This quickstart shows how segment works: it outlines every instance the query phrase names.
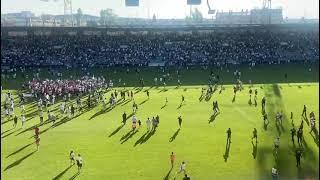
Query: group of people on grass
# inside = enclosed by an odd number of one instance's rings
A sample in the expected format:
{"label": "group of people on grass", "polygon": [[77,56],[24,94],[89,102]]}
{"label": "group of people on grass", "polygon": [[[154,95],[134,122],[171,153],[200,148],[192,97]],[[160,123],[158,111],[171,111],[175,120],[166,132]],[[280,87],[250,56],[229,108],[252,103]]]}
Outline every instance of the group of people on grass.
{"label": "group of people on grass", "polygon": [[77,80],[63,80],[59,79],[53,80],[40,80],[34,79],[28,83],[29,88],[32,94],[36,97],[45,97],[46,100],[50,102],[54,102],[55,98],[58,96],[68,95],[69,99],[71,95],[80,94],[84,94],[89,93],[101,88],[105,88],[109,84],[105,81],[104,77],[96,77],[98,78],[85,76]]}
{"label": "group of people on grass", "polygon": [[78,168],[78,172],[80,173],[83,163],[83,160],[80,154],[79,153],[76,160],[75,158],[75,154],[73,150],[71,150],[69,156],[70,160],[70,164],[72,167],[75,163],[75,161]]}
{"label": "group of people on grass", "polygon": [[[111,95],[109,101],[110,107],[116,106],[117,97],[120,95],[121,99],[125,101],[126,95],[133,101],[132,109],[133,107],[132,127],[132,131],[134,131],[142,126],[141,120],[137,118],[137,114],[138,106],[134,100],[134,92],[122,90],[119,93],[116,89]],[[63,96],[63,100],[60,105],[60,114],[62,115],[68,114],[69,119],[75,116],[76,109],[79,113],[83,107],[81,101],[81,96],[76,96],[75,107],[72,100],[69,95],[71,93],[68,91],[68,99],[66,94]],[[46,109],[48,113],[48,120],[53,122],[53,125],[57,118],[49,109],[47,105],[54,105],[55,100],[48,98],[48,93],[43,93],[44,98],[40,98],[37,102],[40,120],[41,125],[44,121],[44,114],[43,109]],[[294,127],[291,130],[292,141],[294,144],[294,136],[296,136],[300,147],[296,149],[295,155],[296,155],[297,166],[300,166],[300,160],[302,156],[303,150],[301,149],[303,137],[303,127],[304,121],[302,120],[298,130],[296,131]],[[105,110],[107,105],[104,97],[104,93],[96,88],[88,95],[87,102],[87,107],[92,108],[93,101],[97,104],[102,103]],[[6,92],[5,97],[5,103],[4,103],[6,115],[13,118],[14,124],[16,128],[18,119],[16,115],[14,115],[14,109],[15,103],[12,94]],[[151,119],[147,117],[146,124],[147,131],[155,131],[159,124],[159,115]],[[265,125],[269,124],[266,108],[266,97],[262,97],[261,103],[263,118]],[[310,133],[315,132],[316,130],[314,111],[309,114],[310,122]],[[39,150],[40,142],[40,131],[38,125],[35,128],[35,138],[38,151]],[[20,101],[21,107],[21,116],[22,128],[26,121],[24,105],[24,101]],[[281,125],[283,120],[284,116],[282,111],[278,111],[275,116],[276,124]],[[280,137],[276,137],[274,141],[274,150],[277,155],[280,145]],[[39,90],[39,87],[47,88],[51,84],[35,82],[32,87],[38,87],[34,89]],[[234,95],[243,89],[241,81],[237,81],[237,83],[234,87]],[[218,101],[213,101],[213,114],[220,113],[220,110],[218,105]],[[213,86],[208,84],[207,94],[215,92],[218,86],[215,84]],[[231,143],[231,128],[227,128],[227,143]],[[258,133],[256,128],[254,128],[253,133],[252,140],[256,139],[256,144],[258,141]],[[307,119],[307,109],[305,104],[301,116],[305,119]],[[77,163],[79,172],[82,166],[82,160],[80,154]],[[125,124],[128,118],[125,112],[122,116],[122,123]],[[257,103],[257,96],[258,92],[256,88],[254,91],[254,95],[255,107]],[[179,173],[185,171],[185,164],[184,161],[181,165]],[[179,115],[178,120],[179,127],[181,128],[182,124],[182,117]],[[249,89],[250,102],[253,92],[251,86]],[[182,94],[180,106],[185,102],[185,98]],[[71,151],[70,156],[71,161],[74,160],[74,155]],[[148,90],[146,92],[148,99],[150,95]],[[293,112],[291,112],[291,119],[293,123]],[[274,166],[271,172],[277,172]],[[204,93],[205,89],[203,87],[201,97]],[[167,97],[166,99],[166,105],[168,102]],[[41,91],[41,93],[45,92],[49,91]],[[173,165],[172,159],[171,157],[172,167]],[[52,103],[45,103],[50,102]]]}

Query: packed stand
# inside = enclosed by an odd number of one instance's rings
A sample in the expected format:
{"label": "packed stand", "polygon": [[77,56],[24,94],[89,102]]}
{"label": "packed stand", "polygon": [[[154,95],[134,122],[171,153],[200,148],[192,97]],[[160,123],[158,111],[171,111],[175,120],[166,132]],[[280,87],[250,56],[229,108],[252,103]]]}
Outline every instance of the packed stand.
{"label": "packed stand", "polygon": [[238,64],[245,63],[275,63],[295,61],[314,61],[319,59],[319,33],[311,31],[296,32],[266,31],[243,32],[217,32],[206,34],[197,33],[191,34],[178,34],[178,32],[157,34],[150,33],[146,35],[137,35],[127,34],[115,36],[86,36],[82,35],[74,36],[65,35],[13,37],[5,38],[1,38],[1,46],[2,50],[1,59],[3,65],[46,66],[95,66],[99,65],[110,66],[125,66],[129,65],[140,66],[147,66],[150,62],[157,61],[163,62],[167,65],[196,65],[234,63]]}

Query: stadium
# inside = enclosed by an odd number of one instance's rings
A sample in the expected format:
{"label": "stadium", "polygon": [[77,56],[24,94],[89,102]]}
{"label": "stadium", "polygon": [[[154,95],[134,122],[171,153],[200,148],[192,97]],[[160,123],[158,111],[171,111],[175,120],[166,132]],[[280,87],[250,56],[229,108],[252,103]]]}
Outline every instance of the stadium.
{"label": "stadium", "polygon": [[[70,1],[66,0],[63,19],[46,20],[37,25],[37,17],[23,16],[25,25],[19,25],[9,21],[14,15],[2,15],[1,24],[1,178],[13,180],[34,179],[83,179],[87,180],[150,179],[195,179],[202,180],[221,179],[262,180],[273,179],[300,180],[319,179],[319,22],[290,23],[282,20],[282,10],[271,8],[271,1],[265,1],[262,9],[232,13],[217,12],[210,8],[209,2],[191,1],[183,2],[194,7],[200,3],[208,3],[209,13],[217,15],[214,20],[190,15],[191,20],[162,19],[154,17],[145,19],[116,17],[111,23],[110,17],[92,25],[93,17],[85,23],[75,15],[76,24],[67,12]],[[127,0],[126,7],[141,7],[143,1]]]}

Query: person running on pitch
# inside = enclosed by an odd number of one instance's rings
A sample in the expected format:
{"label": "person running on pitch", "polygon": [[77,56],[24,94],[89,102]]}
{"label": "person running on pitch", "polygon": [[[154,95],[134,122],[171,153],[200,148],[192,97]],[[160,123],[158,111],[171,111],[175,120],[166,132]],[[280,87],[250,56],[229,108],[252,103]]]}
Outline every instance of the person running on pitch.
{"label": "person running on pitch", "polygon": [[80,155],[79,153],[78,156],[76,163],[77,162],[78,170],[79,174],[82,167],[83,163],[82,157]]}
{"label": "person running on pitch", "polygon": [[72,149],[69,155],[70,160],[70,164],[73,165],[75,164],[75,154],[73,150]]}
{"label": "person running on pitch", "polygon": [[174,164],[174,162],[176,158],[175,154],[172,152],[170,156],[171,166],[171,170],[173,168]]}
{"label": "person running on pitch", "polygon": [[257,144],[257,132],[256,128],[254,128],[253,133],[252,141],[254,139],[255,139]]}
{"label": "person running on pitch", "polygon": [[181,128],[182,122],[182,117],[180,115],[178,118],[179,128]]}

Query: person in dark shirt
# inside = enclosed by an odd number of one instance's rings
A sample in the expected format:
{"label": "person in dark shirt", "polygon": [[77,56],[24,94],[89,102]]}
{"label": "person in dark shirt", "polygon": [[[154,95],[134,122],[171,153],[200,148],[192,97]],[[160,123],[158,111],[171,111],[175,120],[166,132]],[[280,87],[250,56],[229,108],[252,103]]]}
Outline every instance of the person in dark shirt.
{"label": "person in dark shirt", "polygon": [[74,116],[75,110],[74,106],[72,104],[71,106],[71,115]]}
{"label": "person in dark shirt", "polygon": [[149,100],[149,91],[147,89],[146,93]]}
{"label": "person in dark shirt", "polygon": [[303,137],[303,131],[300,127],[297,133],[297,135],[298,142],[301,146],[301,142]]}
{"label": "person in dark shirt", "polygon": [[182,120],[181,116],[178,117],[179,128],[181,128]]}
{"label": "person in dark shirt", "polygon": [[37,127],[35,127],[34,131],[35,129],[35,136],[39,136],[39,128]]}
{"label": "person in dark shirt", "polygon": [[252,141],[254,139],[256,139],[256,144],[257,142],[257,132],[256,128],[254,128],[253,133]]}
{"label": "person in dark shirt", "polygon": [[17,126],[18,118],[15,114],[13,121],[14,119],[14,126],[13,124],[14,128]]}
{"label": "person in dark shirt", "polygon": [[294,136],[296,135],[296,131],[294,127],[289,131],[291,131],[291,135],[293,144],[295,143],[294,140]]}
{"label": "person in dark shirt", "polygon": [[125,124],[126,124],[127,116],[125,112],[124,112],[122,116],[122,120],[123,118],[122,123]]}
{"label": "person in dark shirt", "polygon": [[262,109],[264,112],[265,108],[266,98],[264,96],[262,99]]}
{"label": "person in dark shirt", "polygon": [[183,179],[184,180],[191,180],[189,176],[186,174],[185,175]]}
{"label": "person in dark shirt", "polygon": [[300,160],[302,156],[302,154],[301,150],[297,149],[299,150],[296,150],[296,155],[295,153],[296,159],[296,166],[299,167],[300,167]]}
{"label": "person in dark shirt", "polygon": [[227,143],[231,143],[231,128],[228,128],[227,133]]}

